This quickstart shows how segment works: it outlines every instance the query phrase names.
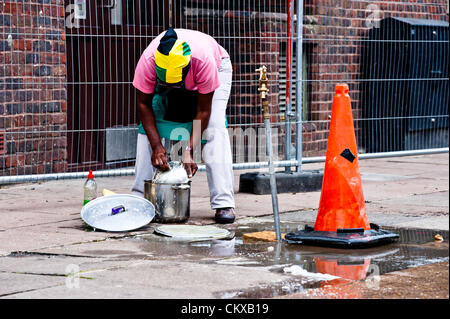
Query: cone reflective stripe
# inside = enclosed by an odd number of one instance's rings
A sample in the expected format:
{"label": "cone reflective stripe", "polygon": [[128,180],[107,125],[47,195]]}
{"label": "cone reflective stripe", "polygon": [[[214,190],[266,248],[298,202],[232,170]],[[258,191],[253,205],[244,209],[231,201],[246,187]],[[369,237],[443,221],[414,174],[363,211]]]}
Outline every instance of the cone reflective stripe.
{"label": "cone reflective stripe", "polygon": [[335,95],[333,101],[331,120],[328,139],[326,158],[322,189],[318,213],[314,229],[321,231],[337,231],[337,229],[351,229],[362,228],[366,230],[370,229],[370,225],[366,213],[358,160],[356,140],[354,130],[352,111],[350,98],[348,94],[349,89],[347,84],[337,84],[335,90]]}
{"label": "cone reflective stripe", "polygon": [[335,95],[333,99],[332,114],[328,139],[327,151],[321,195],[318,212],[314,228],[306,225],[304,230],[286,234],[285,239],[288,243],[309,245],[336,246],[348,248],[370,247],[376,245],[391,243],[399,238],[398,234],[383,230],[374,224],[370,224],[366,212],[357,154],[357,149],[350,98],[348,94],[349,89],[346,84],[337,84],[335,90]]}

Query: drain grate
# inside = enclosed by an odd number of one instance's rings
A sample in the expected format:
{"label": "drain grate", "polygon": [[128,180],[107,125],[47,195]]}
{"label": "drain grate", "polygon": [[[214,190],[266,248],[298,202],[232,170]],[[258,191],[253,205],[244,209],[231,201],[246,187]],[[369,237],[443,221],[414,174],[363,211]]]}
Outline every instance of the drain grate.
{"label": "drain grate", "polygon": [[2,155],[6,154],[6,146],[5,135],[5,131],[0,131],[0,155]]}

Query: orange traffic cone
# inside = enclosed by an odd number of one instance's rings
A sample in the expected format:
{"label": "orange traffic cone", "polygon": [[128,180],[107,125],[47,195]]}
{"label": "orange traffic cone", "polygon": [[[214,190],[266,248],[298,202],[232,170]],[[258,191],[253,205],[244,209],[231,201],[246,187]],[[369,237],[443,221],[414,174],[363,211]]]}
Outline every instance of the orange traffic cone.
{"label": "orange traffic cone", "polygon": [[356,140],[355,136],[350,98],[348,94],[349,89],[347,84],[337,84],[335,90],[327,149],[326,160],[319,208],[314,228],[305,225],[305,230],[286,234],[284,239],[289,243],[297,243],[333,246],[357,247],[372,246],[376,244],[389,243],[398,239],[399,235],[379,229],[377,225],[369,223],[366,212],[358,161]]}
{"label": "orange traffic cone", "polygon": [[333,101],[332,113],[327,147],[326,160],[318,215],[314,227],[315,230],[324,231],[337,231],[337,229],[347,229],[362,228],[369,231],[370,227],[366,213],[358,160],[357,153],[357,148],[353,122],[351,103],[348,93],[349,89],[346,84],[337,84],[335,90],[335,95]]}

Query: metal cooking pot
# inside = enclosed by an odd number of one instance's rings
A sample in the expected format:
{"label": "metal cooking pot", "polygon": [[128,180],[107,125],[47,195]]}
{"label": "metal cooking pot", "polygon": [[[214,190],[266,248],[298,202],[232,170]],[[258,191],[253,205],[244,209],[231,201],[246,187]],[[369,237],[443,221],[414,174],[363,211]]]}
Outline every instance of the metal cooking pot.
{"label": "metal cooking pot", "polygon": [[155,207],[155,216],[154,221],[161,223],[174,223],[187,221],[190,215],[190,201],[191,181],[182,184],[164,183],[156,183],[151,180],[145,180],[145,191],[144,195]]}

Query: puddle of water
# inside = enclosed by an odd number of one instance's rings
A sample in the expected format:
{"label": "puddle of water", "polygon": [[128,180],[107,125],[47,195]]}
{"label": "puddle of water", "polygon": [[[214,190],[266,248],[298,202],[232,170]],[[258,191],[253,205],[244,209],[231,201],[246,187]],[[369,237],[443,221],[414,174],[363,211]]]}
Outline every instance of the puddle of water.
{"label": "puddle of water", "polygon": [[[442,261],[449,261],[448,240],[449,232],[418,229],[406,229],[382,228],[400,234],[399,242],[382,246],[363,249],[342,249],[288,244],[284,242],[243,242],[242,237],[243,233],[248,233],[262,229],[273,230],[273,225],[268,225],[265,229],[262,224],[258,224],[254,229],[248,225],[241,228],[238,226],[234,229],[236,237],[230,240],[217,240],[201,242],[175,242],[157,235],[138,237],[141,249],[156,255],[170,256],[198,262],[253,267],[269,267],[270,271],[289,275],[291,279],[281,283],[267,287],[262,286],[248,291],[228,291],[218,294],[217,298],[267,298],[289,294],[323,286],[328,278],[317,276],[317,274],[324,274],[339,277],[338,281],[368,280],[376,276],[391,272]],[[444,242],[434,243],[434,236],[438,233],[443,236]],[[283,232],[297,231],[297,226],[284,226]],[[297,273],[293,270],[296,266]]]}

